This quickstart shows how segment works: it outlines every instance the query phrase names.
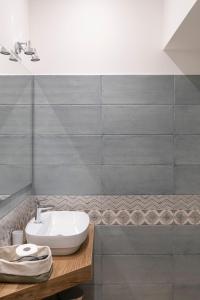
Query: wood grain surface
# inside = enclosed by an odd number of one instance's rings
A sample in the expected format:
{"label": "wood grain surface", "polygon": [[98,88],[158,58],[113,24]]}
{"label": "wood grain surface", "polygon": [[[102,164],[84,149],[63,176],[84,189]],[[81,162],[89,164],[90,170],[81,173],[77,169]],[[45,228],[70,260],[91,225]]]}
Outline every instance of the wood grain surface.
{"label": "wood grain surface", "polygon": [[0,300],[39,300],[57,293],[64,290],[83,283],[90,281],[92,278],[92,261],[93,251],[94,229],[94,225],[90,224],[88,237],[79,250],[75,253],[71,255],[67,256],[53,256],[53,272],[50,278],[47,282],[35,284],[24,284],[0,283]]}

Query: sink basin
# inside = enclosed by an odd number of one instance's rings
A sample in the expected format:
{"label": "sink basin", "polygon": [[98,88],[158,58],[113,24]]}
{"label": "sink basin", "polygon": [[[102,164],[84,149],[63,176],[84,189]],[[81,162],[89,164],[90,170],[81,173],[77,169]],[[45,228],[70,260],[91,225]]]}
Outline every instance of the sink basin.
{"label": "sink basin", "polygon": [[38,245],[46,245],[51,248],[52,254],[57,255],[66,255],[71,254],[78,250],[81,245],[87,237],[89,225],[89,216],[85,212],[75,211],[49,211],[41,214],[42,223],[35,223],[35,218],[31,219],[27,225],[25,229],[26,237],[28,243],[32,243]]}

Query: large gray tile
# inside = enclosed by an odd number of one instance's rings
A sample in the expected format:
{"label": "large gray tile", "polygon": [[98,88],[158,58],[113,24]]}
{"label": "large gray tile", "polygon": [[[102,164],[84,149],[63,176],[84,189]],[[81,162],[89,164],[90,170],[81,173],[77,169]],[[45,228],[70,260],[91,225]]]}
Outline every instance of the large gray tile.
{"label": "large gray tile", "polygon": [[3,195],[10,195],[16,192],[30,184],[32,180],[31,175],[31,169],[30,165],[23,165],[19,164],[21,165],[0,165],[0,193]]}
{"label": "large gray tile", "polygon": [[104,284],[109,284],[113,283],[118,284],[130,283],[139,284],[162,283],[167,284],[172,283],[172,276],[173,272],[172,263],[172,256],[164,255],[114,255],[116,256],[109,255],[105,255],[102,259],[102,276]]}
{"label": "large gray tile", "polygon": [[181,165],[175,167],[175,190],[176,194],[199,194],[200,192],[200,166],[198,165]]}
{"label": "large gray tile", "polygon": [[200,111],[200,105],[179,105],[175,107],[175,129],[176,133],[181,134],[200,134],[200,117],[199,119]]}
{"label": "large gray tile", "polygon": [[101,136],[93,136],[81,135],[77,136],[61,135],[36,135],[34,141],[35,139],[35,163],[38,164],[97,164],[101,164],[102,160],[101,155]]}
{"label": "large gray tile", "polygon": [[199,300],[200,298],[200,286],[198,285],[189,285],[185,284],[187,285],[181,285],[177,286],[177,284],[174,288],[174,296],[173,300]]}
{"label": "large gray tile", "polygon": [[100,85],[100,76],[85,76],[87,75],[79,76],[78,75],[72,76],[59,76],[54,75],[50,76],[35,76],[35,104],[46,104],[100,104],[100,92],[101,94]]}
{"label": "large gray tile", "polygon": [[9,245],[11,241],[10,240],[11,236],[10,235],[11,231],[15,228],[16,224],[20,224],[21,228],[25,226],[26,224],[26,220],[31,217],[32,213],[32,208],[31,210],[32,205],[30,196],[32,195],[32,187],[30,183],[29,185],[17,191],[17,193],[10,195],[10,197],[8,201],[0,201],[0,247],[7,245]]}
{"label": "large gray tile", "polygon": [[196,225],[192,226],[186,226],[180,225],[182,226],[174,226],[174,228],[172,232],[173,238],[173,253],[178,254],[200,254],[200,238],[199,240],[200,232],[200,227]]}
{"label": "large gray tile", "polygon": [[81,106],[75,106],[55,105],[51,106],[43,105],[36,105],[35,108],[35,132],[38,134],[46,134],[44,133],[51,134],[101,134],[101,110],[99,106],[89,106],[85,105]]}
{"label": "large gray tile", "polygon": [[107,135],[103,137],[103,160],[104,164],[172,164],[173,160],[173,140],[172,136],[164,135]]}
{"label": "large gray tile", "polygon": [[23,135],[17,135],[19,136],[13,135],[0,135],[0,164],[15,164],[19,165],[22,164],[26,164],[31,166],[32,160],[32,138],[31,136]]}
{"label": "large gray tile", "polygon": [[173,168],[169,166],[114,166],[104,165],[102,169],[102,173],[103,193],[108,195],[112,194],[116,195],[123,194],[173,194]]}
{"label": "large gray tile", "polygon": [[198,255],[174,255],[174,283],[177,284],[200,284],[200,256]]}
{"label": "large gray tile", "polygon": [[123,299],[128,300],[172,300],[172,286],[170,285],[163,285],[159,284],[155,285],[142,285],[144,284],[139,285],[126,284],[122,285],[104,285],[103,288],[103,292],[102,299],[105,300],[119,300]]}
{"label": "large gray tile", "polygon": [[172,226],[117,226],[98,226],[96,230],[98,234],[98,239],[101,243],[101,253],[104,254],[128,254],[172,254],[172,248],[173,250],[172,241]]}
{"label": "large gray tile", "polygon": [[94,165],[76,165],[72,166],[68,165],[43,165],[39,166],[37,165],[34,170],[35,189],[37,194],[43,194],[64,195],[68,194],[75,195],[91,195],[100,194],[101,192],[100,166]]}
{"label": "large gray tile", "polygon": [[101,228],[105,226],[97,225],[95,227],[94,243],[94,249],[93,247],[94,254],[101,255],[102,253],[102,241]]}
{"label": "large gray tile", "polygon": [[179,75],[181,76],[175,76],[175,103],[178,104],[200,104],[200,76],[198,75],[189,75],[185,76]]}
{"label": "large gray tile", "polygon": [[31,134],[32,129],[31,128],[32,122],[31,124],[32,113],[32,109],[30,105],[1,105],[0,108],[0,134]]}
{"label": "large gray tile", "polygon": [[102,283],[102,256],[100,255],[94,255],[93,262],[93,276],[92,283],[96,285]]}
{"label": "large gray tile", "polygon": [[102,100],[104,104],[173,104],[173,76],[168,76],[142,75],[123,75],[121,76],[103,76],[102,81]]}
{"label": "large gray tile", "polygon": [[7,76],[0,76],[0,104],[10,105],[11,104],[15,105],[18,104],[31,104],[32,102],[32,83],[33,77],[31,76],[21,76],[17,75],[9,76],[11,75]]}
{"label": "large gray tile", "polygon": [[97,254],[93,255],[93,273],[92,280],[88,282],[85,283],[86,286],[97,285],[103,284],[102,283],[102,256],[100,255],[95,255]]}
{"label": "large gray tile", "polygon": [[178,164],[200,164],[200,135],[179,135],[175,137],[175,163]]}
{"label": "large gray tile", "polygon": [[126,105],[114,106],[107,105],[102,107],[103,125],[103,133],[108,134],[168,134],[172,133],[173,125],[173,111],[171,106],[151,105],[138,105],[130,106]]}

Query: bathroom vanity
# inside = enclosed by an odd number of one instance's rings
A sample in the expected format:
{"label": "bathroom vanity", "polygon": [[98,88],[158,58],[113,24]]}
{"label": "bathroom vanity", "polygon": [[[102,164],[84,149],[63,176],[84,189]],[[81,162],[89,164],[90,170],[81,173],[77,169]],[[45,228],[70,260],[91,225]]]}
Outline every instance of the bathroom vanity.
{"label": "bathroom vanity", "polygon": [[80,284],[88,282],[92,279],[92,260],[93,252],[94,230],[94,225],[90,224],[88,236],[86,240],[77,252],[71,255],[65,256],[53,256],[53,272],[50,278],[47,282],[36,284],[6,284],[0,283],[0,300],[11,300],[13,299],[18,300],[35,299],[39,300]]}

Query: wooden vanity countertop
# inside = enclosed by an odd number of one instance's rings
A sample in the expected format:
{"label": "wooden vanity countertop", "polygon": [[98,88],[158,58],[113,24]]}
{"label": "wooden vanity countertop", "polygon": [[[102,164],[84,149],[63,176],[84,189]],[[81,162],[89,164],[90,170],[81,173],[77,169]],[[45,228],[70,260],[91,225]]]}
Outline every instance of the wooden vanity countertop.
{"label": "wooden vanity countertop", "polygon": [[64,290],[83,283],[90,281],[92,278],[93,244],[94,238],[94,225],[90,224],[88,237],[86,240],[77,252],[71,255],[65,256],[53,256],[53,271],[51,276],[49,280],[43,283],[29,284],[0,283],[0,300],[40,300],[44,298],[55,294]]}

